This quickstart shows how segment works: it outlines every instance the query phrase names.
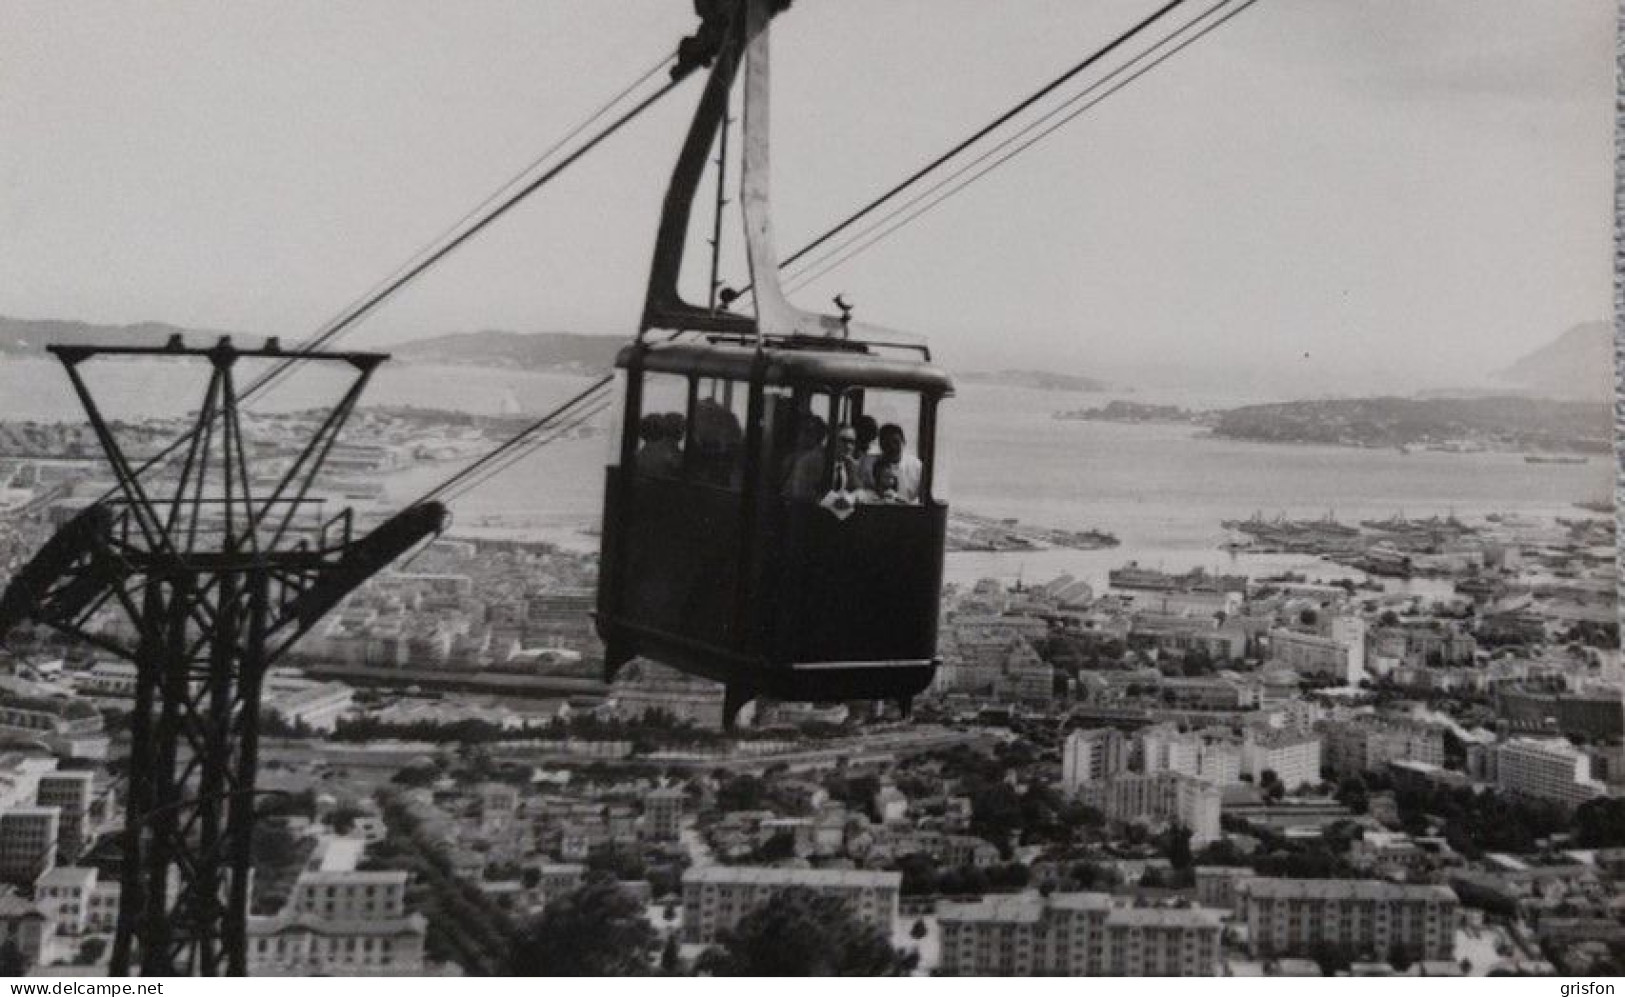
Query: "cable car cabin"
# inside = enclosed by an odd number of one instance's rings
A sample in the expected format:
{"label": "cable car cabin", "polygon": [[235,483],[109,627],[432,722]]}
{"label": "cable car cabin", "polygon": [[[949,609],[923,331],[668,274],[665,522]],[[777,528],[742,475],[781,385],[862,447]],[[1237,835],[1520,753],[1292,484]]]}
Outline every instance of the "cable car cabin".
{"label": "cable car cabin", "polygon": [[904,709],[933,677],[947,510],[934,443],[938,403],[953,392],[950,379],[927,355],[881,355],[883,347],[847,340],[792,338],[755,344],[754,339],[714,336],[707,342],[629,345],[616,359],[626,386],[618,453],[607,472],[597,627],[606,644],[606,677],[637,655],[727,684],[725,718],[757,695],[795,701],[896,700]]}

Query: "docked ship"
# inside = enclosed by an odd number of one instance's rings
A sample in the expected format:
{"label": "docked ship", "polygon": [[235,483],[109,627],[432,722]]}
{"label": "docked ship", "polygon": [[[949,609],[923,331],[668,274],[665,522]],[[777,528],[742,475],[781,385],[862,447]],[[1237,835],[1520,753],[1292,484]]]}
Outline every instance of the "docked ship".
{"label": "docked ship", "polygon": [[1141,567],[1134,561],[1124,567],[1110,570],[1108,574],[1108,582],[1111,588],[1162,591],[1203,592],[1246,591],[1248,578],[1243,575],[1224,575],[1210,574],[1199,567],[1182,574],[1173,574],[1158,570]]}

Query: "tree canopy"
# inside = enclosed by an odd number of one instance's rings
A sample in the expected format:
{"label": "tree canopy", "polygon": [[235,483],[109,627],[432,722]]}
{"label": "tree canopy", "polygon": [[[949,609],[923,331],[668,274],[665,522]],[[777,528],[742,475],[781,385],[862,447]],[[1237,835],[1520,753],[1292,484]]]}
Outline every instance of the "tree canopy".
{"label": "tree canopy", "polygon": [[620,976],[647,975],[651,970],[650,954],[657,939],[637,899],[606,875],[591,876],[581,887],[546,905],[542,913],[519,931],[513,947],[509,968],[517,976]]}
{"label": "tree canopy", "polygon": [[722,934],[720,945],[703,953],[696,968],[716,976],[900,976],[913,970],[918,956],[894,949],[885,933],[855,917],[843,900],[800,888],[787,889],[743,916],[734,929]]}

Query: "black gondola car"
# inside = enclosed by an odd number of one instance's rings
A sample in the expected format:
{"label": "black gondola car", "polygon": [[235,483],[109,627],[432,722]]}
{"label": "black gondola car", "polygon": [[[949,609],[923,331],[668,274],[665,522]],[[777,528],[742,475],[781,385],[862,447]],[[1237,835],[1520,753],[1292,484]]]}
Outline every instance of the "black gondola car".
{"label": "black gondola car", "polygon": [[[758,694],[792,701],[895,700],[905,706],[933,676],[947,509],[936,451],[938,406],[952,385],[923,348],[853,322],[843,301],[840,317],[803,312],[788,302],[779,284],[768,205],[768,23],[786,5],[778,0],[731,0],[704,6],[702,29],[685,43],[679,74],[708,61],[712,69],[666,191],[639,337],[617,357],[625,391],[621,433],[607,474],[596,620],[606,646],[606,677],[637,655],[726,683],[725,720]],[[753,316],[686,302],[678,290],[695,191],[728,116],[729,91],[745,66],[739,200],[752,281]],[[861,468],[837,456],[841,432],[872,420],[891,444]],[[878,477],[897,486],[858,490]],[[663,342],[650,342],[653,329],[668,333]]]}
{"label": "black gondola car", "polygon": [[[626,387],[618,455],[607,474],[597,622],[611,672],[633,656],[643,656],[727,683],[731,710],[756,695],[799,701],[890,699],[905,702],[928,686],[934,671],[947,507],[942,499],[934,444],[938,405],[953,389],[946,373],[926,360],[893,355],[859,342],[815,339],[750,344],[713,340],[707,342],[628,346],[617,359]],[[846,503],[833,491],[839,427],[857,424],[864,416],[901,428],[914,447],[918,482],[905,501]],[[685,427],[680,460],[656,460],[639,431],[651,415],[672,425],[680,413]],[[830,427],[819,444],[817,491],[789,494],[796,460],[808,460],[809,422]]]}

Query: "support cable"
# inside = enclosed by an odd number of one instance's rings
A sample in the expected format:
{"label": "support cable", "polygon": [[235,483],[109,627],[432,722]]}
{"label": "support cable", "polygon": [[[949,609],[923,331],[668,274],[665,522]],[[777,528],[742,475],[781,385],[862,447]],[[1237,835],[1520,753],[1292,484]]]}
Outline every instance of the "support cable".
{"label": "support cable", "polygon": [[[641,100],[544,173],[513,191],[514,184],[607,114],[677,57],[675,52],[664,57],[554,143],[531,164],[452,225],[438,239],[426,245],[393,273],[326,323],[294,353],[252,381],[240,397],[245,401],[264,392],[285,376],[293,366],[343,334],[408,283],[432,267],[649,108],[677,87],[687,75],[678,75]],[[133,470],[137,477],[166,461],[190,440],[191,432],[177,438]],[[101,496],[98,502],[104,502],[113,495],[112,491]]]}
{"label": "support cable", "polygon": [[1182,4],[1186,0],[1170,0],[1155,11],[1096,50],[1056,78],[1028,96],[987,124],[812,240],[779,263],[781,269],[794,263],[955,157],[966,149],[1100,61],[1151,25]]}
{"label": "support cable", "polygon": [[[1193,35],[1050,126],[1009,151],[956,185],[827,264],[796,277],[790,290],[803,287],[845,264],[963,190],[1119,91],[1255,4],[1258,0],[1244,0],[1218,19],[1204,26]],[[906,205],[888,218],[908,210]]]}

